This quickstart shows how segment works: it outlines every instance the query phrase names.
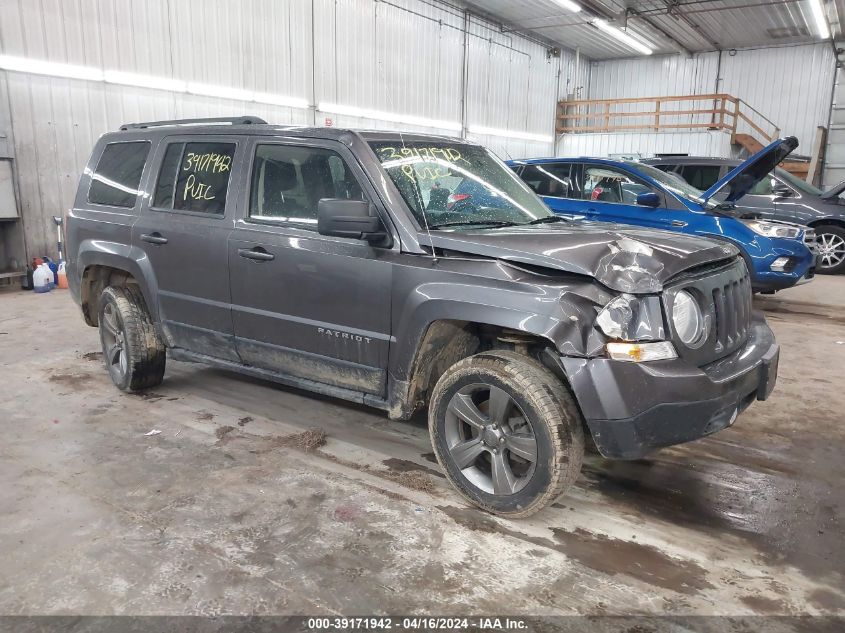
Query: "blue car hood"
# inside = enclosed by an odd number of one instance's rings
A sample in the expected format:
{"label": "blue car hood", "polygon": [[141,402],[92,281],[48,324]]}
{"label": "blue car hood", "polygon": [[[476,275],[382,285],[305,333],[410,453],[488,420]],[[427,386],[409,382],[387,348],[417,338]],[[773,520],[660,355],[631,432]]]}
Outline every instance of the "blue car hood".
{"label": "blue car hood", "polygon": [[737,166],[717,182],[702,195],[702,201],[705,203],[717,193],[723,190],[728,192],[723,202],[735,203],[752,189],[759,181],[768,176],[770,172],[792,152],[798,147],[798,141],[796,137],[786,137],[778,139]]}

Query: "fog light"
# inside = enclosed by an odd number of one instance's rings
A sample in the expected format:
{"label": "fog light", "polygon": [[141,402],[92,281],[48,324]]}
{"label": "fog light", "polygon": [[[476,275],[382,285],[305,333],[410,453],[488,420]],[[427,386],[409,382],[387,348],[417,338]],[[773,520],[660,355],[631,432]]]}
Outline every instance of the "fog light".
{"label": "fog light", "polygon": [[771,264],[770,269],[773,271],[780,272],[784,272],[790,262],[790,257],[779,257]]}
{"label": "fog light", "polygon": [[665,341],[661,342],[637,343],[627,343],[617,342],[607,343],[606,348],[608,356],[614,360],[632,362],[643,362],[678,358],[674,347],[671,342]]}

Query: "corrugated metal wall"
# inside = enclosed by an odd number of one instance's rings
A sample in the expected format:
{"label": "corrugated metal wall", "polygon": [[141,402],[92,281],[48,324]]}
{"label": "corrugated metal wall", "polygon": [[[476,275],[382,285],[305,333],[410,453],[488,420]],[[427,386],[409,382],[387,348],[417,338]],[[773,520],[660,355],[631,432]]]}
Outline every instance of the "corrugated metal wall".
{"label": "corrugated metal wall", "polygon": [[671,153],[683,153],[700,156],[731,156],[730,136],[724,132],[712,131],[700,132],[675,132],[644,134],[640,133],[606,133],[566,134],[561,137],[558,148],[558,156],[608,156],[651,157],[658,154]]}
{"label": "corrugated metal wall", "polygon": [[[0,53],[303,98],[313,105],[328,103],[461,123],[464,49],[464,13],[436,0],[44,0],[0,0]],[[103,83],[0,71],[0,82],[6,82],[20,201],[30,256],[52,251],[55,238],[50,218],[70,206],[78,177],[97,136],[130,121],[253,113],[275,123],[322,124],[328,116],[336,126],[398,128],[456,135],[454,131],[292,108]],[[546,47],[474,17],[469,22],[467,126],[514,130],[553,138],[555,104],[559,92],[584,83],[584,65],[577,67],[573,55],[548,58]],[[505,156],[551,155],[554,143],[469,134]]]}
{"label": "corrugated metal wall", "polygon": [[[688,57],[679,55],[600,62],[592,62],[588,96],[595,99],[702,94],[718,92],[727,93],[742,99],[775,123],[783,133],[798,136],[803,151],[809,153],[817,125],[827,125],[831,89],[835,67],[835,58],[829,42],[808,45],[727,52],[722,53],[719,72],[719,53],[705,53]],[[643,135],[643,145],[653,143],[646,138],[654,134],[647,133]],[[676,109],[689,109],[682,104]],[[717,73],[721,80],[717,85]]]}

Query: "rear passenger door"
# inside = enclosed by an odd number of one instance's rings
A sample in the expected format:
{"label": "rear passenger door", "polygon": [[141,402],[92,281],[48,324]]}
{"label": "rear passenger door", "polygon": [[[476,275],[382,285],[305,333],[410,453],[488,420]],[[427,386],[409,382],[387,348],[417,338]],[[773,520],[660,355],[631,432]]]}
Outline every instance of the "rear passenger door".
{"label": "rear passenger door", "polygon": [[573,218],[584,218],[583,211],[577,203],[581,198],[579,186],[579,165],[567,162],[558,163],[541,163],[526,165],[520,174],[521,178],[540,196],[549,208],[557,214]]}
{"label": "rear passenger door", "polygon": [[392,264],[384,259],[386,249],[375,247],[362,240],[321,236],[317,231],[317,202],[323,198],[375,200],[375,193],[349,150],[340,143],[307,139],[278,141],[255,139],[249,147],[248,191],[242,196],[243,208],[228,245],[234,325],[238,352],[246,364],[305,380],[377,395],[384,395],[390,335]]}
{"label": "rear passenger door", "polygon": [[159,316],[172,345],[200,354],[233,361],[237,360],[231,314],[227,254],[227,240],[232,228],[236,193],[233,169],[242,159],[244,141],[239,136],[176,136],[164,138],[157,149],[150,195],[142,206],[140,217],[133,227],[132,244],[145,253],[155,275]]}

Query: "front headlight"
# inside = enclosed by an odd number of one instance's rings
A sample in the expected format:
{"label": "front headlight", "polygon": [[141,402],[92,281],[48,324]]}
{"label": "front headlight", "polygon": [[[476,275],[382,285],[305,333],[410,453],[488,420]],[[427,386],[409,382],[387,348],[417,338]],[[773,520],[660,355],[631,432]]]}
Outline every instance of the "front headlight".
{"label": "front headlight", "polygon": [[620,295],[607,303],[599,312],[596,318],[596,325],[607,337],[614,340],[606,343],[605,348],[608,357],[614,360],[632,362],[640,362],[671,359],[678,357],[671,342],[664,340],[666,336],[659,296],[646,296]]}
{"label": "front headlight", "polygon": [[671,318],[676,335],[686,346],[691,346],[698,342],[704,333],[704,316],[698,302],[690,292],[683,290],[674,295]]}
{"label": "front headlight", "polygon": [[740,220],[745,224],[753,231],[758,234],[766,237],[775,238],[797,238],[801,233],[801,228],[780,223],[761,220]]}

